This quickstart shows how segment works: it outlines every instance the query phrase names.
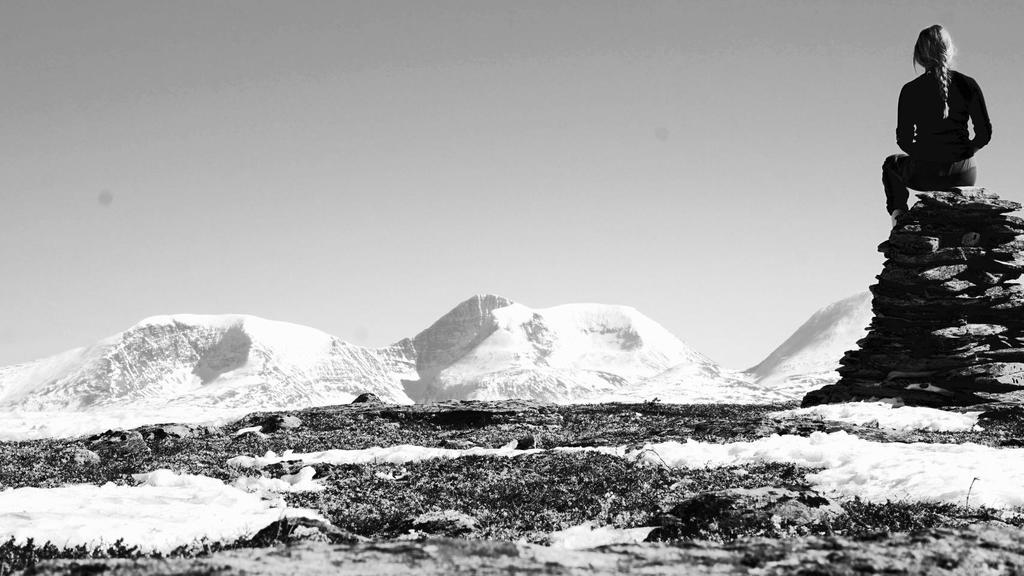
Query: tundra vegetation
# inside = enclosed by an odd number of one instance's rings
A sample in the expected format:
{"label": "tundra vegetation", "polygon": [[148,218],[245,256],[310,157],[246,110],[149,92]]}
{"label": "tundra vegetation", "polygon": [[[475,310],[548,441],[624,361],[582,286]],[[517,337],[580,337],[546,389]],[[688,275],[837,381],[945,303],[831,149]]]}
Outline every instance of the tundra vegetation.
{"label": "tundra vegetation", "polygon": [[[962,503],[844,500],[817,493],[806,477],[817,469],[782,462],[711,468],[678,468],[597,452],[546,451],[514,457],[472,456],[394,464],[313,464],[323,490],[282,494],[289,506],[314,509],[328,522],[287,518],[236,542],[200,542],[156,554],[118,543],[100,547],[60,547],[48,542],[9,540],[0,544],[0,574],[120,574],[363,573],[400,573],[412,568],[421,573],[605,573],[628,569],[636,573],[662,573],[686,566],[694,573],[734,574],[973,573],[982,570],[1011,573],[1024,571],[1024,520],[1017,514]],[[723,443],[781,434],[845,431],[875,442],[973,443],[995,447],[1019,447],[1024,439],[1024,409],[997,405],[983,407],[978,430],[954,432],[890,430],[873,425],[842,424],[798,416],[780,418],[771,414],[795,405],[672,405],[659,403],[562,406],[514,401],[401,406],[367,403],[276,413],[255,413],[224,427],[166,424],[71,439],[0,443],[0,489],[87,483],[133,484],[132,474],[163,468],[233,482],[241,475],[279,477],[297,472],[301,464],[287,462],[243,469],[227,464],[231,457],[288,451],[307,452],[405,444],[451,448],[516,446],[523,449],[598,446],[634,446],[673,440]],[[646,541],[580,549],[557,548],[567,529],[584,525],[593,530],[647,528]],[[257,426],[262,432],[235,433]]]}

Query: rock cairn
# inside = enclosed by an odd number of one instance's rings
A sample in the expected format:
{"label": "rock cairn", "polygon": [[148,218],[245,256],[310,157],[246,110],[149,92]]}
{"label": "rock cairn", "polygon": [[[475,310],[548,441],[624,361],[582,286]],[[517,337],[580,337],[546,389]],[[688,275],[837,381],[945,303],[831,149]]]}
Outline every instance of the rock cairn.
{"label": "rock cairn", "polygon": [[871,287],[874,316],[866,336],[857,343],[860,349],[848,351],[840,362],[839,382],[808,393],[803,400],[803,406],[873,398],[899,398],[909,404],[940,406],[973,404],[993,400],[1024,399],[1024,334],[1024,288],[1014,281],[1024,273],[1024,219],[1007,214],[1021,209],[1020,204],[1002,199],[981,187],[964,187],[951,190],[918,193],[918,202],[899,219],[888,240],[878,247],[886,259],[877,283]]}

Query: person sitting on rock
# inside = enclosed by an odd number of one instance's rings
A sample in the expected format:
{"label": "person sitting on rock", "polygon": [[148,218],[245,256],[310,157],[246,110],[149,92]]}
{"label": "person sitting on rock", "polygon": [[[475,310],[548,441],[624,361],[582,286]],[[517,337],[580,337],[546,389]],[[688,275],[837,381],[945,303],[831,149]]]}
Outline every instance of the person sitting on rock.
{"label": "person sitting on rock", "polygon": [[[949,32],[938,24],[921,30],[914,49],[913,62],[926,69],[921,75],[904,85],[899,95],[896,143],[906,154],[895,154],[886,158],[882,166],[882,180],[886,196],[886,208],[892,219],[892,226],[896,226],[898,218],[908,210],[909,188],[916,190],[947,190],[956,186],[974,186],[978,172],[973,155],[990,141],[992,129],[982,91],[975,79],[951,69],[956,50]],[[973,125],[974,139],[969,138],[967,125],[968,117]]]}

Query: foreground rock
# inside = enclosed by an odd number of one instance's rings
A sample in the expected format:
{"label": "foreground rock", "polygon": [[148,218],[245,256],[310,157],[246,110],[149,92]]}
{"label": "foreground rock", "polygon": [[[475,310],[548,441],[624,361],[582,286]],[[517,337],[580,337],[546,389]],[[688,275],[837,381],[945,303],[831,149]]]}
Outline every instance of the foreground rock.
{"label": "foreground rock", "polygon": [[937,406],[968,405],[987,401],[1024,399],[1024,288],[1014,281],[1024,272],[1024,219],[1006,214],[1022,207],[982,188],[961,188],[948,192],[918,193],[919,200],[893,229],[889,239],[878,247],[886,258],[878,283],[872,286],[874,315],[865,338],[858,341],[859,349],[847,352],[840,362],[840,382],[806,394],[804,406],[872,398],[899,398],[908,403]]}
{"label": "foreground rock", "polygon": [[478,574],[650,574],[783,575],[792,574],[845,575],[877,573],[911,575],[940,574],[1018,574],[1024,567],[1024,530],[1000,524],[979,524],[960,530],[939,529],[910,534],[883,535],[870,541],[855,541],[842,538],[745,539],[725,544],[691,541],[679,547],[652,544],[607,546],[596,550],[571,550],[505,542],[451,539],[432,539],[420,542],[385,542],[342,545],[309,542],[287,547],[229,550],[193,559],[92,560],[44,562],[25,573],[37,575],[78,574],[132,575],[209,574],[230,575],[253,574],[326,574]]}
{"label": "foreground rock", "polygon": [[654,539],[693,538],[707,538],[713,536],[735,537],[743,534],[760,533],[808,533],[799,531],[810,525],[820,524],[843,513],[840,506],[812,490],[796,487],[788,488],[766,486],[751,489],[739,488],[702,492],[689,497],[674,506],[659,517],[658,522],[662,525],[651,534]]}

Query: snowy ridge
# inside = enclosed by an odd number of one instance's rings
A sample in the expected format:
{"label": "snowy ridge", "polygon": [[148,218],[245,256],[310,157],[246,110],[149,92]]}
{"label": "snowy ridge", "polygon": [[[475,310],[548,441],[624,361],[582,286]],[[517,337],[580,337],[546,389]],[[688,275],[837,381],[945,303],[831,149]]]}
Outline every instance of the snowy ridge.
{"label": "snowy ridge", "polygon": [[862,292],[846,298],[818,310],[785,341],[760,363],[746,370],[748,377],[759,385],[773,389],[787,396],[798,398],[808,391],[837,381],[839,361],[846,351],[857,348],[856,342],[864,336],[873,316],[870,292]]}

